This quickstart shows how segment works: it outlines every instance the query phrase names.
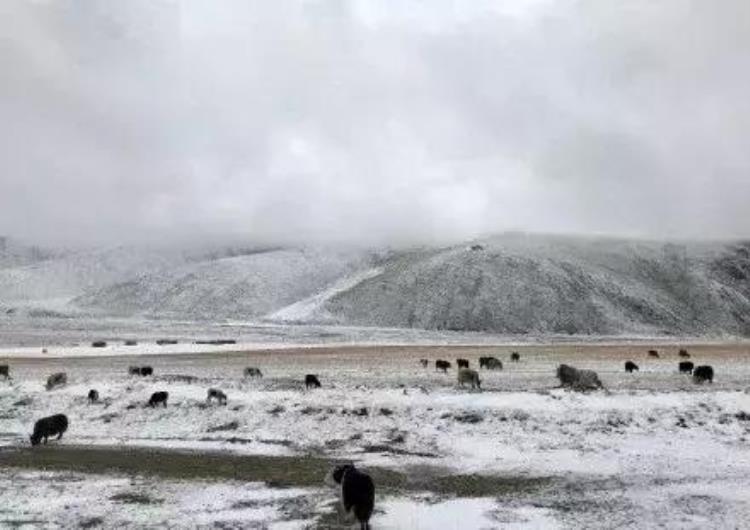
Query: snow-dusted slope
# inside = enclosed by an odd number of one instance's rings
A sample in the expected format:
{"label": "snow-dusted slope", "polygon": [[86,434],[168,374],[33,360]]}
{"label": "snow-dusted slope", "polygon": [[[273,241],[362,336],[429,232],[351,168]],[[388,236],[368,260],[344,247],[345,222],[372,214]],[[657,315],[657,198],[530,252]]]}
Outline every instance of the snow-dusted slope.
{"label": "snow-dusted slope", "polygon": [[324,247],[257,250],[220,249],[186,251],[126,248],[68,253],[17,265],[0,265],[0,310],[15,304],[61,310],[61,300],[66,311],[118,316],[140,316],[195,320],[266,320],[301,323],[321,322],[347,325],[485,331],[503,334],[696,335],[750,335],[750,243],[682,244],[510,234],[450,247],[378,252]]}
{"label": "snow-dusted slope", "polygon": [[746,245],[681,245],[567,238],[505,236],[481,242],[481,249],[466,245],[404,254],[389,262],[382,273],[330,299],[323,309],[346,323],[384,326],[487,331],[506,333],[644,334],[750,334],[749,260]]}
{"label": "snow-dusted slope", "polygon": [[187,264],[155,274],[138,276],[77,298],[74,302],[78,307],[119,315],[141,315],[161,317],[207,319],[238,318],[258,318],[318,293],[341,278],[367,266],[367,257],[364,253],[324,249],[280,249],[227,258],[209,259]]}

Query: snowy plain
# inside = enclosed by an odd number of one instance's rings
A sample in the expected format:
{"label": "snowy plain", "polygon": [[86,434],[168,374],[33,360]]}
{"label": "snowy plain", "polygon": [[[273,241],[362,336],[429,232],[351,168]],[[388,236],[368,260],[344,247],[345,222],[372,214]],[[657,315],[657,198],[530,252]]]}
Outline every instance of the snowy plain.
{"label": "snowy plain", "polygon": [[[746,344],[688,345],[694,362],[714,365],[716,382],[699,386],[677,371],[677,345],[658,345],[661,359],[647,358],[648,344],[534,344],[486,346],[435,345],[321,346],[310,348],[239,349],[238,344],[220,348],[232,351],[199,352],[191,344],[157,347],[145,341],[132,348],[114,344],[78,357],[71,348],[26,356],[11,348],[3,358],[11,367],[12,380],[0,383],[0,443],[6,451],[25,446],[35,418],[64,411],[72,423],[60,444],[73,446],[148,447],[187,451],[251,455],[321,457],[332,461],[353,460],[365,468],[386,468],[409,474],[429,472],[445,479],[496,477],[545,480],[545,488],[502,491],[479,487],[466,495],[427,483],[423,491],[382,491],[379,496],[373,528],[566,528],[744,527],[750,519],[750,395],[745,392],[750,375]],[[255,515],[229,508],[243,499],[248,486],[219,480],[216,487],[232,492],[226,501],[194,482],[164,480],[150,487],[161,501],[150,506],[152,521],[168,520],[186,496],[204,494],[206,526],[224,520],[228,527],[252,521]],[[139,476],[73,474],[76,480],[27,478],[32,471],[15,470],[10,484],[43,483],[67,494],[92,482],[91,491],[103,500],[90,505],[111,507],[99,514],[73,507],[63,511],[77,524],[102,516],[104,526],[145,524],[129,514],[130,504],[107,500],[118,493],[105,485],[157,479]],[[312,483],[295,503],[269,486],[259,528],[331,527],[330,511],[336,494],[326,488]],[[453,369],[447,375],[434,371],[434,359],[466,357],[475,367],[480,354],[502,358],[505,370],[482,373],[482,392],[458,388]],[[561,362],[598,370],[607,390],[582,394],[555,388],[554,368]],[[5,513],[6,520],[54,520],[58,517],[28,501],[29,489],[11,486],[1,496],[26,507]],[[66,370],[70,384],[49,392],[43,388],[47,375]],[[171,393],[168,408],[145,408],[150,393],[163,389]],[[227,406],[205,403],[209,387],[221,388],[230,398]],[[128,376],[128,365],[153,365],[153,377]],[[307,392],[302,383],[305,373],[317,373],[324,386]],[[264,371],[263,379],[244,379],[243,368],[255,365]],[[633,359],[642,369],[633,375],[621,370],[625,359]],[[90,388],[98,389],[102,402],[89,405],[85,397]],[[520,363],[508,362],[510,350],[522,353]],[[417,362],[424,357],[431,362],[427,369]]]}

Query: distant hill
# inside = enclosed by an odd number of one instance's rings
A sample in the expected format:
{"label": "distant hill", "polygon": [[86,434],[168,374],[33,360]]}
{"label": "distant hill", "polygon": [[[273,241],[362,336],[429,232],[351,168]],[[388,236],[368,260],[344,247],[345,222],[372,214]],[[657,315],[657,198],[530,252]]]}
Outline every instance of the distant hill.
{"label": "distant hill", "polygon": [[397,250],[363,250],[322,247],[274,249],[230,248],[179,250],[127,247],[74,252],[25,254],[11,259],[0,254],[0,307],[41,307],[55,299],[54,307],[76,313],[206,320],[264,320],[304,323],[324,322],[351,325],[483,331],[507,334],[671,335],[750,336],[750,242],[720,243],[666,243],[573,237],[508,234],[458,245]]}

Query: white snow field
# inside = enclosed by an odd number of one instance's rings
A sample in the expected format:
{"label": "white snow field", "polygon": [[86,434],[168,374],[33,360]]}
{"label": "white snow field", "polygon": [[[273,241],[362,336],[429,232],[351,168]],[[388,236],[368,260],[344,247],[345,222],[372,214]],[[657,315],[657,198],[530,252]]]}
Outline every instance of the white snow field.
{"label": "white snow field", "polygon": [[[470,346],[348,346],[157,354],[147,345],[132,346],[130,356],[118,351],[80,357],[5,357],[0,364],[9,364],[12,379],[0,382],[0,526],[38,525],[132,527],[171,525],[175,527],[343,528],[333,512],[335,494],[316,478],[290,489],[217,477],[188,480],[119,471],[114,457],[112,472],[81,474],[82,470],[34,469],[34,453],[25,448],[35,419],[61,411],[70,417],[70,428],[61,441],[51,441],[44,454],[70,448],[106,447],[116,452],[145,447],[191,452],[199,462],[202,454],[353,460],[365,469],[388,470],[423,479],[379,489],[373,528],[740,528],[750,524],[750,409],[748,344],[688,345],[693,363],[714,366],[715,383],[699,385],[677,371],[677,345],[658,345],[661,359],[647,358],[648,344]],[[457,388],[455,368],[444,374],[434,371],[434,359],[468,358],[475,368],[479,355],[495,355],[504,362],[504,371],[481,371],[482,391]],[[598,370],[606,390],[582,394],[556,388],[555,369],[560,362]],[[56,371],[68,372],[68,386],[45,391],[45,377]],[[145,407],[151,392],[165,389],[170,395],[167,408]],[[230,399],[226,406],[205,403],[209,387],[224,389]],[[29,454],[25,465],[5,467],[3,458],[21,448]],[[153,377],[128,376],[128,365],[153,365]],[[323,388],[306,391],[302,382],[306,373],[318,374]],[[245,366],[261,367],[263,379],[243,379]],[[626,375],[621,367],[628,358],[640,365],[640,372]],[[88,405],[86,396],[90,388],[98,389],[102,402]],[[151,500],[129,500],[128,493],[147,492]],[[510,351],[520,351],[520,363],[508,362]],[[511,482],[511,487],[497,487],[497,478]],[[420,358],[430,359],[430,367],[421,368]],[[37,502],[37,498],[56,497],[52,503]]]}

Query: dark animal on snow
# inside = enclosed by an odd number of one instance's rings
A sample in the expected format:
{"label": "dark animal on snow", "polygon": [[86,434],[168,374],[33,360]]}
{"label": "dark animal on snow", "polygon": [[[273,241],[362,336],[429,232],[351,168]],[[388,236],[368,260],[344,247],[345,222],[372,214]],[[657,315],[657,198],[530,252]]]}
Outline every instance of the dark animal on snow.
{"label": "dark animal on snow", "polygon": [[5,379],[8,379],[10,376],[9,369],[9,365],[0,365],[0,376],[4,376]]}
{"label": "dark animal on snow", "polygon": [[263,377],[263,375],[260,369],[255,367],[247,367],[244,371],[244,376],[247,377]]}
{"label": "dark animal on snow", "polygon": [[313,388],[320,388],[321,384],[317,376],[313,374],[307,374],[305,377],[305,385],[306,389]]}
{"label": "dark animal on snow", "polygon": [[178,343],[178,341],[173,339],[160,339],[156,341],[157,346],[158,345],[173,345]]}
{"label": "dark animal on snow", "polygon": [[633,362],[632,361],[629,361],[625,362],[625,371],[629,373],[631,373],[634,371],[639,371],[639,367]]}
{"label": "dark animal on snow", "polygon": [[461,387],[463,387],[465,383],[470,383],[472,388],[473,389],[477,388],[481,388],[481,382],[478,373],[474,370],[466,368],[462,368],[458,370],[458,382]]}
{"label": "dark animal on snow", "polygon": [[369,520],[374,510],[375,486],[371,477],[367,474],[357,470],[353,464],[345,464],[334,468],[329,474],[327,481],[340,488],[340,499],[341,507],[348,518],[356,518],[360,525],[360,530],[370,530]]}
{"label": "dark animal on snow", "polygon": [[659,354],[658,351],[654,350],[649,350],[648,353],[649,357],[658,358],[659,358]]}
{"label": "dark animal on snow", "polygon": [[38,445],[43,439],[45,444],[47,443],[49,437],[56,435],[58,440],[62,438],[63,433],[68,429],[68,418],[63,414],[57,414],[52,416],[46,417],[39,420],[35,423],[34,430],[30,437],[31,445],[34,446]]}
{"label": "dark animal on snow", "polygon": [[487,360],[491,358],[486,356],[481,356],[478,361],[479,363],[479,368],[486,368]]}
{"label": "dark animal on snow", "polygon": [[502,362],[498,359],[494,357],[489,357],[486,361],[485,366],[487,369],[492,370],[503,370],[503,366]]}
{"label": "dark animal on snow", "polygon": [[510,358],[511,361],[514,362],[519,362],[520,360],[520,354],[517,352],[512,352]]}
{"label": "dark animal on snow", "polygon": [[134,346],[138,344],[137,341],[133,340],[126,340],[124,343],[125,346]]}
{"label": "dark animal on snow", "polygon": [[141,368],[137,366],[130,366],[128,370],[129,375],[140,375],[141,373]]}
{"label": "dark animal on snow", "polygon": [[49,376],[46,383],[46,389],[49,390],[67,384],[67,375],[63,371],[59,373],[55,373]]}
{"label": "dark animal on snow", "polygon": [[426,359],[420,359],[420,363],[422,367],[426,368],[429,364],[429,361]]}
{"label": "dark animal on snow", "polygon": [[680,349],[678,355],[682,358],[690,358],[690,355],[686,349]]}
{"label": "dark animal on snow", "polygon": [[95,403],[99,401],[99,394],[97,390],[93,389],[91,389],[88,394],[88,398],[89,404]]}
{"label": "dark animal on snow", "polygon": [[140,375],[143,376],[148,376],[153,375],[153,368],[150,366],[144,366],[140,368]]}
{"label": "dark animal on snow", "polygon": [[168,392],[164,391],[160,391],[158,392],[154,392],[149,399],[148,406],[153,407],[161,403],[166,408],[167,406]]}
{"label": "dark animal on snow", "polygon": [[92,342],[92,347],[97,348],[103,348],[107,346],[107,342],[105,341],[96,341]]}
{"label": "dark animal on snow", "polygon": [[693,378],[696,383],[702,383],[706,381],[712,383],[714,374],[714,371],[712,367],[708,365],[700,365],[702,366],[695,367],[693,371]]}
{"label": "dark animal on snow", "polygon": [[689,374],[693,372],[694,368],[694,363],[689,361],[684,361],[679,363],[678,368],[680,373],[687,373]]}
{"label": "dark animal on snow", "polygon": [[460,358],[462,359],[457,359],[456,362],[457,368],[469,368],[469,360]]}
{"label": "dark animal on snow", "polygon": [[442,370],[445,374],[450,367],[451,367],[451,363],[447,361],[443,360],[437,360],[436,359],[435,364],[436,371],[441,370]]}
{"label": "dark animal on snow", "polygon": [[557,376],[562,386],[571,388],[577,390],[591,390],[604,387],[595,371],[578,369],[568,365],[562,364],[557,369]]}
{"label": "dark animal on snow", "polygon": [[225,393],[218,389],[212,388],[207,391],[207,401],[210,402],[215,399],[221,405],[226,405],[227,401],[227,397]]}

